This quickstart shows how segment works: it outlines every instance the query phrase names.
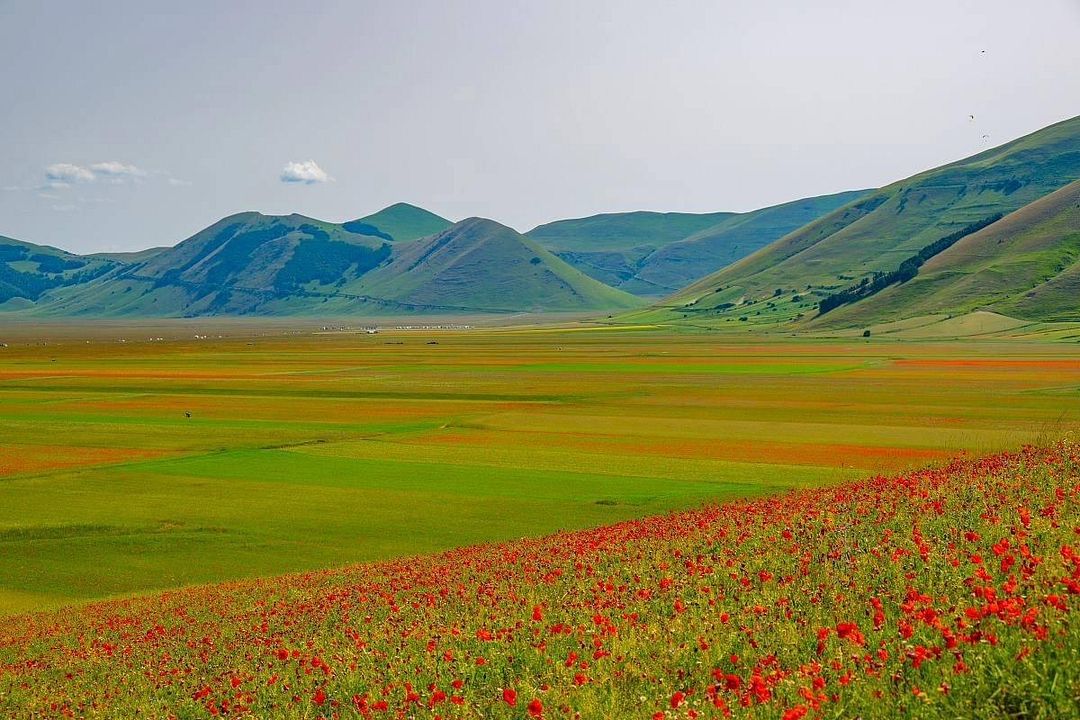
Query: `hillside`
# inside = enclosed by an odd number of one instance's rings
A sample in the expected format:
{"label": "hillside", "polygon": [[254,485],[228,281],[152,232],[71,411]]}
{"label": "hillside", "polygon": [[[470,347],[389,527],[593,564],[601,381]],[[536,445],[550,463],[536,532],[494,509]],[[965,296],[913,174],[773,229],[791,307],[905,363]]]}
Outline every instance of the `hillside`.
{"label": "hillside", "polygon": [[396,250],[390,262],[359,281],[344,285],[344,290],[370,295],[411,305],[435,308],[504,311],[628,308],[640,304],[633,296],[611,288],[575,269],[528,238],[505,226],[489,219],[471,218],[455,224],[445,231]]}
{"label": "hillside", "polygon": [[810,324],[824,326],[867,325],[932,314],[959,315],[976,311],[989,311],[1024,320],[1059,321],[1080,319],[1080,184],[1078,180],[1012,213],[983,229],[966,237],[926,262],[913,279],[855,303],[830,312]]}
{"label": "hillside", "polygon": [[87,283],[117,267],[119,263],[106,258],[82,257],[51,247],[23,242],[0,235],[0,306],[20,306],[35,302],[50,290]]}
{"label": "hillside", "polygon": [[671,244],[662,247],[643,259],[633,278],[634,282],[627,283],[624,289],[643,288],[663,289],[665,295],[680,290],[694,281],[735,262],[793,231],[842,206],[854,201],[870,192],[860,190],[798,200],[737,215]]}
{"label": "hillside", "polygon": [[744,213],[722,212],[705,214],[638,212],[616,213],[552,222],[529,231],[526,235],[590,276],[615,287],[640,295],[667,295],[710,273],[743,257],[791,231],[860,196],[868,191],[853,191],[814,198],[803,199]]}
{"label": "hillside", "polygon": [[347,278],[363,274],[390,256],[390,244],[376,238],[347,232],[339,226],[298,215],[270,216],[249,212],[227,217],[171,248],[159,251],[140,261],[124,265],[91,284],[55,291],[45,297],[41,312],[51,315],[155,316],[186,316],[259,313],[274,305],[300,306],[313,303],[308,291]]}
{"label": "hillside", "polygon": [[456,549],[441,554],[261,580],[192,587],[157,596],[113,601],[0,624],[0,707],[5,717],[314,717],[569,718],[720,718],[1076,718],[1080,712],[1080,627],[1073,618],[1080,587],[1080,555],[1076,548],[1080,454],[1073,444],[951,463],[948,467],[706,507],[580,531]]}
{"label": "hillside", "polygon": [[1068,184],[1080,176],[1080,117],[1067,120],[974,156],[904,179],[825,215],[738,262],[702,279],[650,311],[635,315],[632,320],[704,322],[710,324],[744,318],[752,325],[784,323],[816,313],[818,300],[877,272],[888,272],[922,248],[961,228],[999,214],[1008,214]]}
{"label": "hillside", "polygon": [[397,203],[373,214],[341,224],[342,229],[355,234],[367,235],[391,242],[403,243],[440,232],[451,226],[452,222],[426,210],[407,203]]}
{"label": "hillside", "polygon": [[[603,214],[582,218],[560,220],[541,225],[526,233],[528,237],[592,277],[615,287],[633,282],[636,271],[643,259],[665,245],[679,241],[733,217],[736,213],[722,212],[704,214],[637,211],[633,212]],[[663,293],[658,287],[652,294]]]}
{"label": "hillside", "polygon": [[[470,219],[419,241],[391,223],[380,226],[395,229],[409,241],[396,240],[369,223],[335,225],[299,215],[269,216],[251,212],[225,218],[173,247],[146,253],[119,255],[94,281],[37,292],[31,312],[52,316],[156,316],[350,314],[556,310],[627,309],[639,304],[633,297],[591,279],[511,229],[489,220]],[[417,216],[403,205],[393,213]]]}

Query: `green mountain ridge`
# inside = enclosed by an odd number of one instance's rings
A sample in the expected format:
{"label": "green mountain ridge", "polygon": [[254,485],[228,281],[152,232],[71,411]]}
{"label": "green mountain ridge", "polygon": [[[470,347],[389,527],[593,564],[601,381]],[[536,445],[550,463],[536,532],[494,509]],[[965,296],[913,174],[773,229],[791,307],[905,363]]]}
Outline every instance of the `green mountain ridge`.
{"label": "green mountain ridge", "polygon": [[840,308],[811,322],[810,327],[839,327],[885,323],[931,314],[959,315],[979,311],[988,311],[1023,320],[1052,321],[1076,320],[1080,315],[1080,184],[1078,180],[1017,210],[985,228],[964,238],[926,262],[914,278],[852,305]]}
{"label": "green mountain ridge", "polygon": [[214,315],[266,315],[505,312],[626,309],[641,305],[636,298],[595,281],[508,227],[478,217],[463,221],[425,238],[399,240],[382,228],[395,229],[400,237],[411,237],[376,213],[358,224],[333,224],[300,215],[272,216],[248,212],[226,217],[171,248],[140,253],[112,254],[109,260],[92,260],[104,269],[89,281],[51,286],[12,307],[41,316],[182,317]]}
{"label": "green mountain ridge", "polygon": [[525,234],[587,274],[605,283],[641,296],[661,296],[671,294],[692,282],[747,255],[808,222],[871,191],[862,190],[797,200],[744,213],[724,212],[702,214],[644,212],[613,213],[547,223]]}
{"label": "green mountain ridge", "polygon": [[[984,152],[901,180],[834,210],[746,257],[698,281],[650,309],[625,317],[626,321],[685,322],[708,325],[743,320],[750,326],[810,322],[819,300],[876,273],[890,271],[924,247],[964,227],[998,213],[1007,215],[1057,190],[1080,177],[1080,116],[1061,122]],[[836,317],[856,312],[851,308]]]}
{"label": "green mountain ridge", "polygon": [[[615,322],[689,324],[713,328],[737,321],[739,328],[820,331],[905,322],[911,318],[979,313],[1031,322],[1080,320],[1080,189],[1080,116],[881,188],[808,198],[746,213],[618,213],[547,223],[525,235],[492,220],[471,218],[455,223],[404,202],[340,225],[300,215],[270,216],[251,211],[226,217],[173,247],[81,256],[0,236],[0,310],[27,316],[172,317],[218,315],[367,315],[420,313],[496,313],[570,311],[621,312]],[[709,273],[649,308],[641,296],[668,290],[701,273]],[[831,312],[820,313],[822,300],[832,298]]]}

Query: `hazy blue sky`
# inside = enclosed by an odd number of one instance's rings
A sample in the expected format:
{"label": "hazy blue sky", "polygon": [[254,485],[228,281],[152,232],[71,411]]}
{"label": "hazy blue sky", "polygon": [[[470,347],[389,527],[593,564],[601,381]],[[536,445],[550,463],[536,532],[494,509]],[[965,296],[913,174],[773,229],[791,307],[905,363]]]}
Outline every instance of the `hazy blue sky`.
{"label": "hazy blue sky", "polygon": [[305,214],[336,221],[357,217],[399,200],[422,205],[454,220],[475,214],[495,218],[523,230],[552,219],[631,209],[706,211],[751,209],[803,196],[884,184],[1080,113],[1080,0],[885,0],[497,1],[204,2],[0,0],[0,234],[78,251],[132,249],[177,242],[220,217],[241,210]]}

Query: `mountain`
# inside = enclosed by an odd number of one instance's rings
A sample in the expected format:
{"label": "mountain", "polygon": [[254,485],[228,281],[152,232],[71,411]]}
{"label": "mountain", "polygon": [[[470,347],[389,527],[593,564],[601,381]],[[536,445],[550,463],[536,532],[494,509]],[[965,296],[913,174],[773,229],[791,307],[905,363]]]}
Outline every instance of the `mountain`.
{"label": "mountain", "polygon": [[181,316],[266,312],[272,306],[288,312],[291,305],[315,304],[310,292],[362,275],[390,257],[390,244],[379,238],[348,232],[343,227],[295,214],[287,216],[267,216],[252,211],[227,217],[173,247],[153,253],[140,261],[121,265],[95,282],[61,289],[48,294],[43,312],[50,314]]}
{"label": "mountain", "polygon": [[538,311],[626,308],[641,305],[633,296],[605,285],[569,265],[528,238],[508,227],[488,219],[468,218],[442,232],[397,249],[389,263],[342,289],[414,306],[453,310]]}
{"label": "mountain", "polygon": [[833,210],[865,195],[868,191],[862,190],[804,199],[736,215],[677,242],[664,246],[643,259],[630,287],[643,287],[662,288],[669,294],[685,287],[692,282],[740,259]]}
{"label": "mountain", "polygon": [[227,217],[173,247],[152,252],[114,255],[112,260],[84,260],[102,265],[103,270],[85,282],[71,283],[36,293],[34,311],[44,315],[141,316],[270,315],[322,314],[327,315],[427,312],[498,312],[625,309],[641,304],[634,297],[589,278],[522,235],[493,221],[474,218],[453,225],[442,232],[412,241],[390,241],[361,227],[362,232],[349,232],[350,223],[333,224],[300,215],[270,216],[249,212]]}
{"label": "mountain", "polygon": [[1019,319],[1044,321],[1075,320],[1080,318],[1080,179],[1046,196],[965,237],[925,262],[913,279],[886,288],[873,296],[829,312],[813,324],[825,326],[868,325],[933,314],[959,315],[979,311],[989,311]]}
{"label": "mountain", "polygon": [[[711,227],[736,214],[724,212],[706,214],[639,212],[601,214],[583,218],[561,220],[541,225],[526,233],[528,237],[592,277],[615,287],[631,282],[642,260],[660,248]],[[662,293],[658,288],[653,294]]]}
{"label": "mountain", "polygon": [[51,247],[24,242],[0,235],[0,307],[18,307],[35,302],[50,290],[85,283],[104,275],[118,265],[115,261],[102,258],[82,257]]}
{"label": "mountain", "polygon": [[397,203],[373,214],[342,224],[342,228],[348,232],[375,237],[391,242],[404,243],[441,232],[451,226],[452,222],[426,210],[406,203]]}
{"label": "mountain", "polygon": [[852,191],[820,197],[803,199],[746,213],[721,212],[705,214],[640,212],[606,214],[549,223],[527,232],[528,236],[587,274],[610,285],[642,296],[670,294],[696,280],[745,256],[797,228],[859,197],[869,191]]}
{"label": "mountain", "polygon": [[922,249],[961,229],[1014,211],[1080,178],[1080,117],[1069,119],[979,154],[896,182],[827,214],[745,258],[697,282],[647,312],[634,316],[634,320],[717,323],[744,318],[752,324],[775,324],[815,315],[818,301],[877,273],[890,272]]}

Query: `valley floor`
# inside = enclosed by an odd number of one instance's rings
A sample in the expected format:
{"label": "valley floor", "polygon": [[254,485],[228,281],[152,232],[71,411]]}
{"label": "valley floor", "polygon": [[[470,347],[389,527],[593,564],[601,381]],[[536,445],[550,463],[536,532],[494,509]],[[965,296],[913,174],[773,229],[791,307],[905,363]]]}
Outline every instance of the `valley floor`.
{"label": "valley floor", "polygon": [[241,325],[210,333],[187,321],[157,328],[71,327],[50,331],[25,327],[5,338],[0,356],[0,614],[8,615],[182,586],[315,569],[601,525],[721,500],[767,494],[944,461],[959,452],[981,453],[1056,437],[1080,426],[1080,352],[1075,345],[1018,342],[906,343],[882,340],[785,340],[681,334],[646,329],[560,328],[416,329],[368,333]]}

